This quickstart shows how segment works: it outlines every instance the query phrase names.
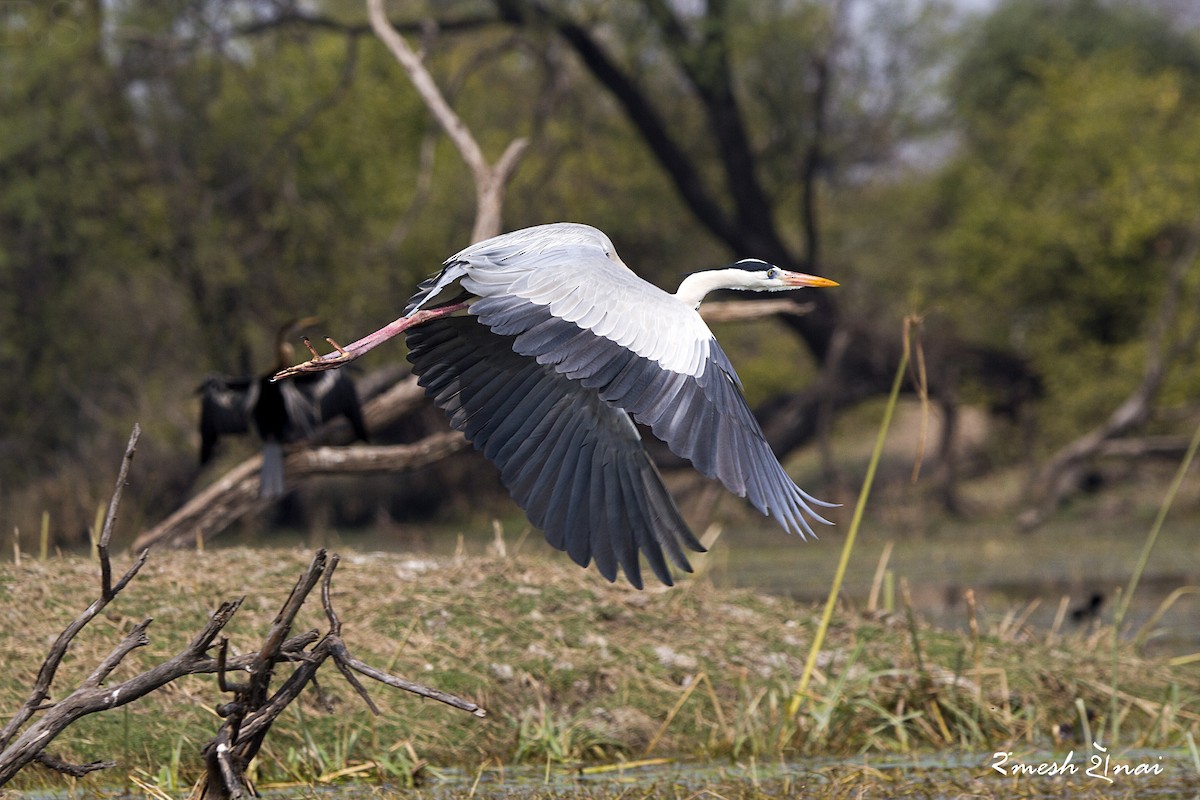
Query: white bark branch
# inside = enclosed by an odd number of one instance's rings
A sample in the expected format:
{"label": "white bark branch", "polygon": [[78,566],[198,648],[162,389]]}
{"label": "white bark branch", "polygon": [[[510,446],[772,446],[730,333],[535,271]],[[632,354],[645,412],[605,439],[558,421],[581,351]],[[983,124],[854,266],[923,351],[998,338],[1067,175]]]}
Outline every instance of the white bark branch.
{"label": "white bark branch", "polygon": [[388,20],[383,8],[383,0],[367,0],[368,14],[372,28],[403,68],[425,104],[456,147],[472,173],[476,190],[476,215],[472,238],[473,243],[501,233],[501,218],[504,188],[528,145],[528,140],[522,137],[511,141],[494,166],[489,164],[481,148],[467,126],[448,103],[421,59]]}

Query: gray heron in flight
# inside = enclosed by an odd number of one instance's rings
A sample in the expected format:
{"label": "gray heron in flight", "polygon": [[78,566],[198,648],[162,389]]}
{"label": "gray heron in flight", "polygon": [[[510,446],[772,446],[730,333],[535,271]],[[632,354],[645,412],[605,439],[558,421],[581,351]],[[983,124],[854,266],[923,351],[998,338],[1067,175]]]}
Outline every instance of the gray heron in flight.
{"label": "gray heron in flight", "polygon": [[263,443],[259,490],[260,497],[274,499],[285,494],[283,445],[309,438],[322,423],[338,416],[346,416],[357,438],[366,441],[368,437],[355,385],[347,374],[339,373],[304,375],[285,383],[275,382],[271,377],[296,359],[290,339],[306,327],[317,322],[315,317],[288,322],[278,332],[275,343],[275,367],[260,377],[234,377],[210,374],[200,388],[201,400],[200,434],[201,440],[200,464],[205,464],[211,459],[220,436],[248,433],[252,425]]}
{"label": "gray heron in flight", "polygon": [[810,520],[828,524],[812,507],[832,507],[798,488],[774,456],[743,395],[734,369],[697,310],[706,293],[719,289],[774,291],[838,285],[832,280],[785,270],[757,259],[745,259],[727,267],[689,274],[673,295],[641,279],[622,262],[607,235],[585,224],[555,223],[511,232],[475,244],[447,259],[439,273],[422,283],[399,319],[344,348],[329,340],[337,351],[314,359],[279,372],[275,379],[341,366],[405,331],[410,360],[424,390],[474,446],[498,467],[505,487],[551,544],[585,568],[593,559],[603,577],[614,582],[619,565],[632,585],[642,588],[638,551],[662,583],[673,584],[664,553],[680,570],[691,571],[683,549],[705,550],[688,528],[641,443],[635,419],[706,476],[716,478],[791,533],[813,535]]}

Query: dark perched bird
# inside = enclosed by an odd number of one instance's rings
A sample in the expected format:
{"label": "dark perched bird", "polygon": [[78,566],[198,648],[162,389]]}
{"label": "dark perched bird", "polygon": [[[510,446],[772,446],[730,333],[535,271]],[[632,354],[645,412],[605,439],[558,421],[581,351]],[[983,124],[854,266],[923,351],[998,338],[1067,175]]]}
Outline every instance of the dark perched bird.
{"label": "dark perched bird", "polygon": [[1104,594],[1099,592],[1093,592],[1086,603],[1071,610],[1070,614],[1072,622],[1076,624],[1083,624],[1099,617],[1100,610],[1105,600]]}
{"label": "dark perched bird", "polygon": [[291,322],[280,329],[276,341],[276,366],[261,377],[232,378],[218,375],[209,376],[199,390],[202,396],[200,425],[201,439],[200,463],[209,462],[219,436],[248,433],[252,424],[263,443],[259,495],[265,498],[277,498],[285,493],[282,445],[302,440],[312,435],[321,423],[343,414],[348,419],[358,439],[368,440],[355,385],[348,375],[338,372],[302,376],[294,382],[281,383],[271,380],[273,374],[294,361],[294,352],[290,339],[305,327],[315,323],[315,317]]}
{"label": "dark perched bird", "polygon": [[799,489],[777,461],[745,400],[735,370],[696,310],[706,294],[717,289],[772,291],[838,285],[828,279],[792,272],[756,259],[746,259],[723,268],[692,273],[672,295],[639,278],[621,261],[607,235],[585,224],[557,223],[515,231],[472,245],[445,261],[442,271],[420,285],[401,318],[349,346],[278,373],[277,379],[338,367],[407,329],[409,358],[427,394],[478,449],[498,467],[509,493],[552,544],[584,567],[593,559],[604,578],[615,580],[618,564],[632,584],[640,588],[639,550],[662,583],[673,583],[663,552],[682,570],[692,571],[682,549],[704,550],[681,516],[641,443],[635,421],[644,425],[704,475],[714,477],[791,532],[813,534],[809,519],[828,524],[812,506],[830,506]]}

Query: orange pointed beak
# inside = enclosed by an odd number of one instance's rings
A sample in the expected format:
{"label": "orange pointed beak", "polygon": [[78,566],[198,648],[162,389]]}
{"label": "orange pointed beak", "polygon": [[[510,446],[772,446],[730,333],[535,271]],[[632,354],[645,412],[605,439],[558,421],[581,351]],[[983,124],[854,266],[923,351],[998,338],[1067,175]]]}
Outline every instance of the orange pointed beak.
{"label": "orange pointed beak", "polygon": [[783,281],[787,286],[796,287],[835,287],[840,285],[836,282],[826,278],[802,273],[785,271],[782,277]]}

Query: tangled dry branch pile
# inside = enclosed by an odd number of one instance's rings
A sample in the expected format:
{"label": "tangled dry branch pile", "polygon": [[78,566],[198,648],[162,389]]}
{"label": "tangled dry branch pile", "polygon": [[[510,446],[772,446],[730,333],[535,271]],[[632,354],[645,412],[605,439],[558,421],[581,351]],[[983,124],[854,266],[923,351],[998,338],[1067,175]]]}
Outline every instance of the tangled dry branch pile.
{"label": "tangled dry branch pile", "polygon": [[[329,659],[373,712],[378,710],[356,673],[393,687],[439,701],[482,717],[487,712],[470,701],[389,674],[354,658],[341,637],[342,623],[332,604],[331,582],[339,557],[318,551],[296,584],[256,650],[230,658],[228,637],[218,637],[246,598],[222,602],[188,644],[174,656],[114,685],[105,682],[131,651],[149,644],[150,617],[133,626],[79,685],[60,701],[51,700],[51,687],[74,638],[107,607],[136,576],[149,557],[149,550],[143,550],[123,576],[113,584],[109,545],[123,489],[140,432],[136,425],[130,438],[97,547],[101,575],[99,596],[60,633],[48,652],[28,697],[0,732],[0,787],[32,762],[74,777],[116,765],[110,759],[81,764],[71,763],[45,751],[56,736],[81,717],[123,706],[189,674],[216,674],[219,689],[234,697],[216,708],[223,721],[215,737],[203,749],[207,772],[192,793],[198,799],[242,798],[254,792],[245,774],[276,719],[314,680],[319,669]],[[328,630],[323,634],[316,629],[293,635],[292,630],[298,613],[318,584]],[[286,678],[273,689],[276,669],[292,667]]]}

